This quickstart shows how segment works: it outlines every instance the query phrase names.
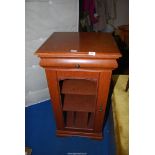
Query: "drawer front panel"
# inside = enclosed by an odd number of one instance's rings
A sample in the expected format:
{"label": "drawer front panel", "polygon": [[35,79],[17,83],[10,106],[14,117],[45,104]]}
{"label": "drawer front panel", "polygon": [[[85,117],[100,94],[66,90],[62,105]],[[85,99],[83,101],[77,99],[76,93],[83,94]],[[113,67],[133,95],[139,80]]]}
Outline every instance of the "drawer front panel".
{"label": "drawer front panel", "polygon": [[40,64],[42,67],[46,67],[63,68],[74,68],[78,69],[83,68],[106,68],[104,69],[109,68],[107,69],[115,68],[117,67],[117,63],[116,60],[112,59],[83,59],[67,58],[42,58],[40,62]]}

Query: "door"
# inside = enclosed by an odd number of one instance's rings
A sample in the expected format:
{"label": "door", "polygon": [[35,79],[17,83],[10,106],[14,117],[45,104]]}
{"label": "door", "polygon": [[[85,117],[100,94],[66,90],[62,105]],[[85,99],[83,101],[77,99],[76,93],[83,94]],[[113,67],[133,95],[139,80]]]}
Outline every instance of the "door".
{"label": "door", "polygon": [[48,82],[49,89],[56,121],[57,129],[59,130],[63,130],[89,132],[101,132],[102,128],[104,115],[106,106],[106,101],[108,94],[109,85],[110,81],[111,71],[104,71],[100,72],[90,71],[82,71],[78,70],[74,71],[70,71],[66,70],[62,71],[54,71],[46,68],[46,74]]}
{"label": "door", "polygon": [[96,107],[98,90],[98,82],[99,74],[98,72],[76,71],[57,71],[57,78],[59,90],[58,89],[60,96],[60,106],[62,107],[62,111],[63,123],[64,130],[88,131],[92,132],[94,129],[94,124]]}

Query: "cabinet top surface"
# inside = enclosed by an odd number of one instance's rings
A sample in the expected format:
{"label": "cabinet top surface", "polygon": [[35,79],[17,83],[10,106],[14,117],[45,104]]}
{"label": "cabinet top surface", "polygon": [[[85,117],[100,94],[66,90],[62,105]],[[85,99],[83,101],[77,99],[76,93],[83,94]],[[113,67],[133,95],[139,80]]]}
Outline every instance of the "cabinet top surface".
{"label": "cabinet top surface", "polygon": [[55,32],[49,37],[41,47],[37,50],[35,54],[36,54],[40,57],[79,57],[98,58],[119,58],[121,55],[119,50],[114,40],[114,39],[110,33],[98,32]]}

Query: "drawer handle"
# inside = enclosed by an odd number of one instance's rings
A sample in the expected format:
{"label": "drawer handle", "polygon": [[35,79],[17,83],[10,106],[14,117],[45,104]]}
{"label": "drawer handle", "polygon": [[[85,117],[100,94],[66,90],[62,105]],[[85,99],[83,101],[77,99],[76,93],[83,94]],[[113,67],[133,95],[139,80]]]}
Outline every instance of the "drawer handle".
{"label": "drawer handle", "polygon": [[81,65],[77,64],[76,63],[75,68],[80,68],[80,66]]}

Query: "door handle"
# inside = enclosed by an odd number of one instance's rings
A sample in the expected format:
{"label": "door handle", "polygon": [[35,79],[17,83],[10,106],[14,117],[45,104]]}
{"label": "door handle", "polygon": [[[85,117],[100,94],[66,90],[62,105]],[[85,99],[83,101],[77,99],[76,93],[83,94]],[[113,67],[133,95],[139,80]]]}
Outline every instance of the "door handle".
{"label": "door handle", "polygon": [[103,110],[102,106],[99,107],[99,112],[102,112]]}

